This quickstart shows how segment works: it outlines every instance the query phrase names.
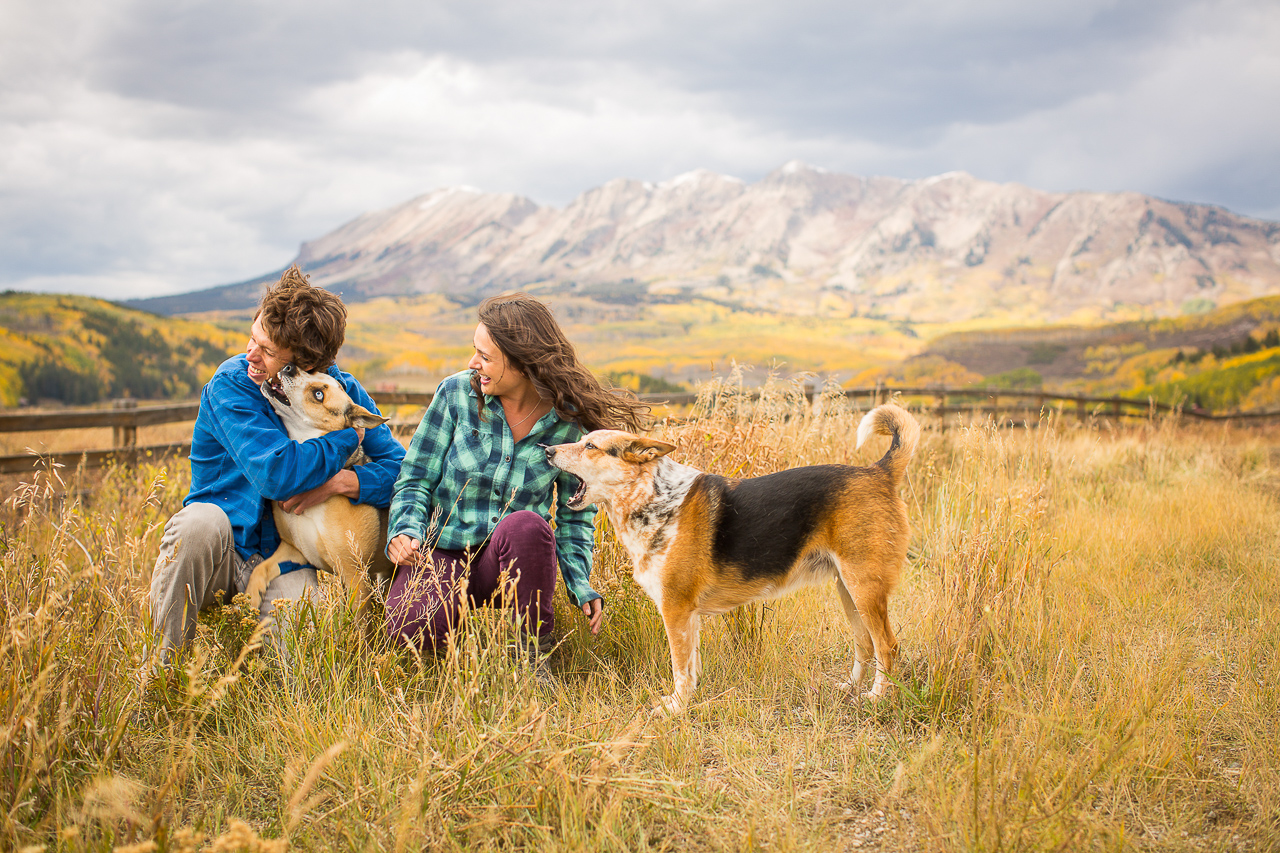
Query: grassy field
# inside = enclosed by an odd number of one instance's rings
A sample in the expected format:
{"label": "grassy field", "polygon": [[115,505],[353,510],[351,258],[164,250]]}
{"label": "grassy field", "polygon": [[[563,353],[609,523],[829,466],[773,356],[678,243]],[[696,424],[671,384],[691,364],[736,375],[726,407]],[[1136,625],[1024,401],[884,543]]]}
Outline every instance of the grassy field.
{"label": "grassy field", "polygon": [[[608,602],[609,621],[599,638],[583,635],[581,620],[560,600],[554,687],[544,688],[508,662],[505,622],[491,611],[477,611],[447,654],[425,658],[364,644],[341,591],[291,609],[290,668],[245,643],[253,626],[234,605],[207,617],[188,670],[171,684],[139,689],[147,636],[146,595],[161,525],[180,503],[187,477],[180,464],[93,473],[51,472],[16,487],[0,515],[3,602],[0,659],[0,849],[91,850],[451,849],[630,850],[1272,850],[1280,848],[1280,582],[1280,461],[1276,433],[1152,424],[1120,430],[1067,422],[1021,431],[969,428],[927,431],[904,488],[914,528],[909,565],[890,607],[902,651],[896,695],[874,708],[849,703],[832,685],[854,662],[849,633],[832,589],[817,589],[705,623],[705,675],[687,716],[653,720],[643,712],[671,683],[659,616],[630,578],[625,556],[602,530],[593,580]],[[658,430],[680,446],[676,458],[723,474],[754,475],[804,463],[874,461],[885,445],[853,450],[858,415],[840,399],[824,398],[817,415],[782,388],[758,404],[740,403]]]}

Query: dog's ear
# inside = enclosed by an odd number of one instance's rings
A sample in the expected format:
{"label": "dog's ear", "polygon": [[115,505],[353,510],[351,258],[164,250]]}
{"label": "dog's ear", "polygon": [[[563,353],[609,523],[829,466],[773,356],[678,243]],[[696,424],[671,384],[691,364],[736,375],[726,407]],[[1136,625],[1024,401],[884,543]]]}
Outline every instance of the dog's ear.
{"label": "dog's ear", "polygon": [[389,417],[378,415],[371,412],[358,404],[352,403],[346,413],[347,422],[350,427],[358,427],[368,429],[374,428],[388,421]]}
{"label": "dog's ear", "polygon": [[657,459],[677,449],[675,445],[654,439],[636,437],[630,443],[623,451],[620,458],[628,462],[639,464]]}

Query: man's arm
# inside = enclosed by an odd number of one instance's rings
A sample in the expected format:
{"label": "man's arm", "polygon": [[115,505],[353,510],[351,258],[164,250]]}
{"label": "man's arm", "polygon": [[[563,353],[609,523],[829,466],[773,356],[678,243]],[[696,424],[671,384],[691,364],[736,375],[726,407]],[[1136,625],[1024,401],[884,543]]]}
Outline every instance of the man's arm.
{"label": "man's arm", "polygon": [[258,494],[273,500],[283,500],[321,485],[337,474],[360,441],[355,429],[345,429],[302,443],[293,441],[282,428],[267,412],[264,397],[261,405],[243,390],[228,382],[207,389],[208,417],[210,426],[227,452]]}

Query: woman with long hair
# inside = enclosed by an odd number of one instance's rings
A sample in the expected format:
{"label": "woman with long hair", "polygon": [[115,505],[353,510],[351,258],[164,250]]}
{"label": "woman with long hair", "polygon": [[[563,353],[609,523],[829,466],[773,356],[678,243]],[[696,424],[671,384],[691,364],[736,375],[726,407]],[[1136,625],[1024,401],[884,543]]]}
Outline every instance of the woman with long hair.
{"label": "woman with long hair", "polygon": [[[544,651],[550,647],[554,618],[552,603],[557,561],[570,600],[581,609],[593,634],[599,632],[603,619],[603,599],[589,584],[594,534],[594,509],[570,510],[567,505],[578,485],[575,478],[549,465],[542,446],[573,442],[589,431],[604,428],[640,429],[647,407],[635,398],[606,390],[582,363],[547,307],[524,293],[490,298],[480,304],[469,368],[442,381],[411,442],[394,489],[390,510],[388,556],[397,567],[385,605],[391,638],[421,647],[441,646],[458,623],[463,595],[473,604],[499,604],[512,607],[526,637]],[[555,530],[549,526],[553,499],[555,503]]]}

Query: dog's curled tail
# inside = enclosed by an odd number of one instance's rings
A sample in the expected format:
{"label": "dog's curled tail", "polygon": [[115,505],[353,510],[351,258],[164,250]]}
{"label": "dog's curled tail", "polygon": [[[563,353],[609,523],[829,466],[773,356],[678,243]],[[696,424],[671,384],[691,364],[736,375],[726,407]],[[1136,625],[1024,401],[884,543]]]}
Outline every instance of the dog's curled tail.
{"label": "dog's curled tail", "polygon": [[869,436],[876,434],[892,436],[892,442],[887,452],[876,464],[892,473],[896,481],[901,481],[908,464],[913,457],[919,442],[920,428],[914,417],[903,408],[894,404],[884,404],[868,412],[860,423],[857,435],[857,447],[861,447]]}

